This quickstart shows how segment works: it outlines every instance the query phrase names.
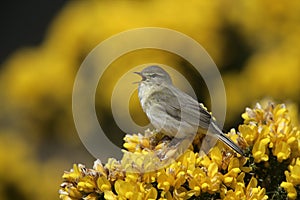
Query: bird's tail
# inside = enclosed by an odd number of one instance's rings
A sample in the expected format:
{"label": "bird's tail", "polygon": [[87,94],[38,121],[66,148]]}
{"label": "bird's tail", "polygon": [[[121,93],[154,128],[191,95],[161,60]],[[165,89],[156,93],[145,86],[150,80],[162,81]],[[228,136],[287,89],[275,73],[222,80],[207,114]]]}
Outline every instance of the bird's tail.
{"label": "bird's tail", "polygon": [[244,151],[236,144],[229,138],[225,135],[215,123],[211,123],[213,131],[214,131],[214,135],[218,137],[217,138],[227,145],[229,147],[241,155],[244,155]]}

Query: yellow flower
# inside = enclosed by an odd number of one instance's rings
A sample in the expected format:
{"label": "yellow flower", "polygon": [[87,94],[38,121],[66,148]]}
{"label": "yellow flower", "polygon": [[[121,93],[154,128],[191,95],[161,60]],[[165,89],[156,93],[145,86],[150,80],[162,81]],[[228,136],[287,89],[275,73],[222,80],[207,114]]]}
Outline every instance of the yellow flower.
{"label": "yellow flower", "polygon": [[111,191],[106,190],[104,193],[104,198],[107,200],[117,200],[117,195],[116,195]]}
{"label": "yellow flower", "polygon": [[[151,184],[147,184],[139,182],[130,182],[121,180],[117,180],[114,185],[114,187],[116,191],[118,199],[130,199],[134,200],[151,199],[157,199],[158,192],[157,191]],[[107,196],[112,199],[115,197],[113,194],[109,193],[107,193]]]}
{"label": "yellow flower", "polygon": [[286,180],[287,180],[286,182],[282,182],[280,186],[284,188],[288,193],[289,198],[294,199],[296,199],[297,195],[297,190],[296,192],[295,186],[296,186],[300,185],[300,158],[295,158],[297,159],[293,159],[293,160],[289,166],[289,168],[288,166],[289,171],[285,171]]}
{"label": "yellow flower", "polygon": [[263,121],[264,121],[264,111],[262,109],[261,105],[258,103],[257,103],[254,109],[246,108],[246,112],[242,114],[242,118],[244,119],[244,124],[251,124],[251,122],[255,124],[260,123]]}
{"label": "yellow flower", "polygon": [[[149,131],[143,136],[138,134],[124,137],[128,144],[134,144],[132,149],[123,150],[123,158],[119,161],[112,158],[103,166],[100,160],[96,160],[92,169],[88,169],[81,165],[74,165],[70,171],[63,174],[64,181],[59,192],[61,199],[73,199],[77,198],[88,199],[97,199],[101,193],[105,199],[116,200],[131,199],[135,200],[152,199],[170,200],[175,199],[181,200],[200,196],[199,198],[215,195],[227,200],[244,199],[254,200],[259,199],[267,199],[266,190],[259,185],[256,178],[262,179],[262,184],[273,189],[267,192],[277,195],[283,195],[273,187],[268,185],[273,177],[268,176],[269,169],[282,171],[285,169],[271,169],[270,164],[277,162],[273,168],[285,167],[285,160],[292,157],[292,161],[285,172],[286,181],[279,180],[278,184],[287,191],[287,196],[292,199],[297,198],[297,190],[300,183],[300,157],[294,157],[291,151],[299,147],[297,136],[299,136],[299,130],[293,126],[285,106],[269,103],[265,108],[258,104],[253,110],[247,109],[244,115],[245,123],[239,127],[240,134],[236,133],[233,128],[228,135],[237,143],[242,142],[243,148],[253,145],[249,158],[237,155],[220,143],[210,149],[209,154],[193,152],[199,145],[195,143],[178,158],[166,166],[162,167],[163,160],[159,158],[158,153],[169,148],[170,141],[165,138],[162,142],[156,133]],[[249,175],[253,176],[249,182]],[[196,137],[197,142],[201,141]]]}
{"label": "yellow flower", "polygon": [[240,172],[241,172],[240,165],[238,158],[232,158],[229,164],[228,169],[228,173],[225,174],[223,179],[224,179],[223,181],[226,185],[231,187],[234,188],[237,184],[237,178]]}
{"label": "yellow flower", "polygon": [[166,171],[163,171],[159,173],[157,178],[158,186],[157,184],[158,189],[160,189],[166,192],[169,191],[170,187],[174,185],[175,183],[175,177],[171,175],[172,176],[168,176],[165,172]]}
{"label": "yellow flower", "polygon": [[73,184],[69,183],[64,183],[60,186],[63,188],[59,190],[60,198],[63,199],[68,199],[68,197],[71,198],[80,199],[82,196],[82,194]]}
{"label": "yellow flower", "polygon": [[81,198],[84,200],[98,200],[98,194],[94,193],[91,193],[89,194],[85,197]]}
{"label": "yellow flower", "polygon": [[198,168],[200,167],[195,168],[195,169],[191,175],[190,173],[190,177],[188,180],[189,186],[195,193],[197,197],[199,195],[201,191],[206,192],[215,192],[219,190],[220,185],[222,181],[222,174],[218,171],[218,167],[216,163],[211,162],[208,167],[209,168],[204,169]]}
{"label": "yellow flower", "polygon": [[284,188],[287,192],[288,193],[288,197],[291,199],[296,199],[297,197],[297,192],[293,184],[289,182],[282,182],[280,185],[280,187]]}
{"label": "yellow flower", "polygon": [[124,150],[123,151],[123,156],[120,163],[120,170],[122,169],[128,172],[139,173],[145,173],[152,172],[158,170],[163,164],[160,159],[157,155],[156,151],[144,151],[144,150],[140,152],[128,152]]}
{"label": "yellow flower", "polygon": [[[300,164],[296,164],[296,165],[289,167],[290,171],[291,175],[290,173],[290,178],[291,178],[294,185],[299,185],[300,183]],[[299,159],[298,160],[299,162]]]}
{"label": "yellow flower", "polygon": [[153,150],[153,148],[157,148],[158,145],[154,145],[150,143],[155,143],[156,141],[160,141],[161,134],[156,132],[157,131],[151,131],[148,129],[147,129],[144,134],[127,134],[124,138],[125,143],[124,141],[123,147],[127,149],[130,152],[140,152],[144,150],[149,151],[149,150]]}
{"label": "yellow flower", "polygon": [[170,191],[164,192],[166,191],[162,191],[161,194],[160,200],[173,200],[173,197]]}
{"label": "yellow flower", "polygon": [[244,187],[245,186],[237,185],[235,188],[235,190],[231,190],[227,191],[227,188],[222,188],[221,192],[221,196],[223,200],[229,200],[244,199],[246,200],[245,196]]}
{"label": "yellow flower", "polygon": [[98,158],[95,162],[94,160],[93,171],[96,172],[101,175],[106,177],[107,179],[107,172],[103,165],[99,159]]}
{"label": "yellow flower", "polygon": [[198,156],[198,154],[193,152],[194,151],[188,150],[183,154],[183,155],[178,158],[178,163],[179,161],[182,166],[180,167],[188,172],[190,172],[194,170],[195,168]]}
{"label": "yellow flower", "polygon": [[142,175],[142,181],[146,183],[151,183],[155,182],[157,177],[157,173],[154,171],[150,172],[147,172]]}
{"label": "yellow flower", "polygon": [[260,186],[257,186],[257,179],[253,177],[252,177],[246,189],[246,198],[250,200],[253,199],[253,200],[256,199],[260,199],[265,200],[263,199],[268,199],[268,197],[269,196],[265,195],[265,188],[261,188]]}
{"label": "yellow flower", "polygon": [[221,197],[225,200],[234,200],[238,199],[251,200],[265,200],[269,198],[267,197],[269,196],[265,195],[265,189],[260,187],[261,186],[257,186],[257,181],[253,176],[245,189],[245,186],[242,184],[237,185],[235,189],[227,191],[227,189],[226,188],[222,188]]}
{"label": "yellow flower", "polygon": [[190,174],[191,177],[188,182],[189,184],[189,188],[193,190],[194,191],[196,196],[198,196],[200,194],[201,190],[201,185],[202,187],[201,181],[202,183],[206,176],[206,175],[204,171],[200,168],[198,167],[191,173],[193,174]]}
{"label": "yellow flower", "polygon": [[144,194],[144,198],[142,199],[146,199],[153,200],[157,199],[158,193],[156,189],[150,184],[140,184],[140,189]]}
{"label": "yellow flower", "polygon": [[135,182],[140,181],[140,174],[139,173],[127,172],[126,171],[125,180],[127,182]]}
{"label": "yellow flower", "polygon": [[190,196],[187,190],[188,189],[183,188],[185,187],[180,187],[176,189],[175,189],[173,193],[173,199],[184,200],[189,198]]}
{"label": "yellow flower", "polygon": [[289,158],[289,157],[291,153],[291,149],[287,142],[281,141],[277,141],[275,145],[275,148],[273,150],[273,155],[277,156],[278,161],[281,162],[286,159]]}
{"label": "yellow flower", "polygon": [[124,180],[117,180],[114,185],[114,187],[116,191],[119,196],[120,197],[126,199],[133,199],[135,196],[136,198],[140,195],[139,192],[139,185],[138,187],[137,183],[122,181]]}
{"label": "yellow flower", "polygon": [[270,139],[268,138],[264,138],[260,140],[259,139],[255,142],[252,150],[254,159],[255,159],[255,162],[268,161],[269,157],[267,153],[267,148],[270,141]]}
{"label": "yellow flower", "polygon": [[141,145],[140,140],[143,140],[143,136],[140,134],[132,134],[134,135],[127,134],[124,139],[125,143],[123,144],[124,148],[126,148],[128,151],[133,152],[140,152],[142,149]]}
{"label": "yellow flower", "polygon": [[253,145],[253,142],[257,139],[258,135],[258,130],[257,126],[256,126],[252,124],[246,125],[244,124],[239,126],[239,130],[242,135],[242,136],[246,141],[248,145]]}
{"label": "yellow flower", "polygon": [[97,180],[97,187],[101,190],[99,191],[105,192],[103,191],[111,190],[111,185],[109,181],[108,181],[106,177],[102,176],[100,176]]}
{"label": "yellow flower", "polygon": [[112,181],[114,181],[118,179],[124,178],[124,173],[122,169],[122,167],[120,163],[120,162],[113,158],[109,158],[107,163],[106,163],[104,167],[108,170],[108,179]]}
{"label": "yellow flower", "polygon": [[88,193],[92,192],[96,190],[96,184],[94,178],[95,177],[90,176],[86,176],[84,177],[78,182],[77,187],[79,191],[83,192]]}
{"label": "yellow flower", "polygon": [[[284,104],[275,105],[272,103],[267,103],[267,106],[264,108],[258,103],[254,109],[247,108],[245,113],[241,116],[244,118],[244,124],[239,126],[239,130],[246,141],[249,145],[253,145],[252,153],[254,158],[255,158],[255,162],[268,161],[269,157],[269,153],[266,149],[271,148],[272,152],[277,158],[279,162],[290,158],[293,148],[297,153],[300,146],[297,138],[299,135],[299,130],[295,127],[292,126],[291,118],[290,118],[288,110]],[[298,154],[293,152],[293,156],[297,156]]]}
{"label": "yellow flower", "polygon": [[82,176],[81,172],[80,165],[79,166],[75,164],[74,163],[73,168],[70,172],[65,172],[62,177],[62,178],[67,180],[71,182],[72,181],[76,181]]}
{"label": "yellow flower", "polygon": [[222,155],[221,150],[217,147],[219,146],[216,146],[212,148],[209,154],[212,161],[213,162],[216,164],[218,165],[216,166],[221,166],[222,164]]}

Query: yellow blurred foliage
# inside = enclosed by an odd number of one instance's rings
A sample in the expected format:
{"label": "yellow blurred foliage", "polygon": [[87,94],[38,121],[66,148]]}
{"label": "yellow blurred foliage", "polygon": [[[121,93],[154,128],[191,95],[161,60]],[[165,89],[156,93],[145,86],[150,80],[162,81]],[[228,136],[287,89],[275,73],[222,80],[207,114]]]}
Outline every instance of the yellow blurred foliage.
{"label": "yellow blurred foliage", "polygon": [[[29,47],[18,50],[9,57],[2,67],[0,77],[0,99],[1,109],[0,113],[1,125],[0,133],[1,162],[5,163],[0,168],[0,174],[5,183],[11,182],[17,190],[22,191],[22,195],[28,199],[57,198],[57,174],[74,162],[75,155],[82,156],[78,161],[89,160],[89,154],[82,152],[82,147],[75,130],[72,120],[72,88],[76,73],[85,57],[97,44],[115,34],[128,29],[153,26],[168,28],[184,33],[199,42],[209,53],[220,69],[226,87],[228,111],[226,121],[228,127],[240,120],[239,114],[248,106],[257,100],[267,96],[280,100],[290,100],[300,103],[299,87],[300,65],[300,1],[291,1],[277,4],[269,0],[240,1],[190,1],[186,3],[179,1],[101,1],[91,0],[89,1],[70,1],[56,17],[48,29],[44,42],[39,47]],[[187,69],[189,65],[182,59],[173,55],[163,52],[149,50],[144,52],[133,52],[123,56],[112,64],[99,84],[96,100],[96,105],[102,107],[101,111],[107,111],[112,90],[121,75],[131,68],[146,62],[160,62],[176,68],[188,77],[192,76]],[[131,106],[134,117],[143,115],[139,106]],[[209,103],[208,95],[199,93],[205,99],[205,103]],[[7,173],[5,166],[14,166],[8,169],[13,173]],[[138,104],[136,97],[131,104]],[[199,92],[203,92],[202,88],[194,88]],[[1,188],[0,198],[5,196]],[[50,156],[44,152],[53,152]],[[41,192],[32,192],[41,188]],[[192,84],[197,87],[198,82]],[[40,154],[45,155],[38,159]],[[61,154],[64,150],[68,153]],[[126,92],[126,84],[123,91]],[[18,164],[24,158],[22,164]],[[65,163],[60,162],[65,159]]]}

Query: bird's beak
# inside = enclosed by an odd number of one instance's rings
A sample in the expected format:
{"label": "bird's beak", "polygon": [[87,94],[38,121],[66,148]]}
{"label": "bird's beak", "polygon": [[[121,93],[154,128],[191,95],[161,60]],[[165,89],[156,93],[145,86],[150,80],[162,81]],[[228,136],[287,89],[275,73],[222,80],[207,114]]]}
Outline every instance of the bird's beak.
{"label": "bird's beak", "polygon": [[141,76],[142,76],[141,73],[142,72],[132,72]]}
{"label": "bird's beak", "polygon": [[137,74],[142,77],[142,80],[141,81],[133,82],[133,84],[135,84],[140,83],[140,82],[145,80],[145,77],[140,73],[142,72],[132,72],[136,74]]}

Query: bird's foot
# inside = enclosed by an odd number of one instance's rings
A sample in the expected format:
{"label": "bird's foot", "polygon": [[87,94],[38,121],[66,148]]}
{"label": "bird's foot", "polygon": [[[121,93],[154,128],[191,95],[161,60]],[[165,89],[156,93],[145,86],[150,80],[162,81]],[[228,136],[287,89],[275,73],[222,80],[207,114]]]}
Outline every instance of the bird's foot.
{"label": "bird's foot", "polygon": [[189,147],[192,142],[190,139],[191,138],[173,138],[171,141],[162,148],[161,148],[157,154],[160,160],[172,159],[176,159],[186,151]]}

